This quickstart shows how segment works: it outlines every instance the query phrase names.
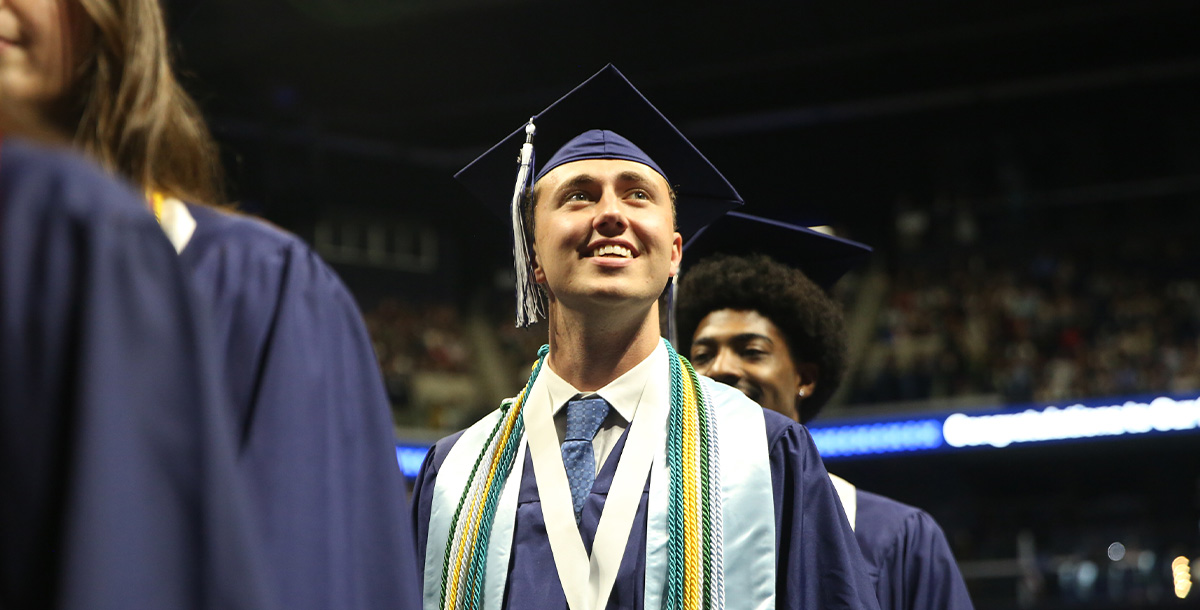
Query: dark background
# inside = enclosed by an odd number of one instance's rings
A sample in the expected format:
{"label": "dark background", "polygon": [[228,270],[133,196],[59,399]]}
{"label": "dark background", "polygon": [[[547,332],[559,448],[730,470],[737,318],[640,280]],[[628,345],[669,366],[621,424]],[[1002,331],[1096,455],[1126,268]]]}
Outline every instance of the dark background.
{"label": "dark background", "polygon": [[[1186,1],[910,2],[849,0],[833,2],[565,2],[498,0],[192,0],[171,8],[180,65],[228,153],[233,197],[298,232],[330,210],[367,209],[430,221],[461,240],[452,249],[470,260],[507,246],[486,217],[451,180],[451,173],[609,61],[615,64],[720,167],[748,203],[745,211],[817,224],[835,223],[866,242],[887,249],[896,203],[946,195],[971,202],[986,222],[1023,207],[1071,207],[1061,218],[1082,215],[1079,206],[1153,193],[1158,198],[1200,191],[1200,121],[1193,112],[1200,75],[1200,5]],[[1099,202],[1087,189],[1107,191]]]}

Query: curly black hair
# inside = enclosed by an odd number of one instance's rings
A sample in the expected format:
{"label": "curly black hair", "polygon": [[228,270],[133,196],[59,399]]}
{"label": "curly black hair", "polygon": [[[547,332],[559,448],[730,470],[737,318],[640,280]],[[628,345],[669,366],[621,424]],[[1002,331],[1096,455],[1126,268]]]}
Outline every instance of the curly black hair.
{"label": "curly black hair", "polygon": [[785,337],[793,361],[816,364],[819,372],[814,394],[800,403],[800,421],[805,423],[814,418],[840,384],[847,365],[847,339],[841,307],[820,287],[799,270],[782,264],[765,255],[731,256],[717,254],[696,264],[683,274],[679,288],[677,319],[681,353],[689,355],[693,336],[702,320],[711,312],[723,309],[756,311],[776,325]]}

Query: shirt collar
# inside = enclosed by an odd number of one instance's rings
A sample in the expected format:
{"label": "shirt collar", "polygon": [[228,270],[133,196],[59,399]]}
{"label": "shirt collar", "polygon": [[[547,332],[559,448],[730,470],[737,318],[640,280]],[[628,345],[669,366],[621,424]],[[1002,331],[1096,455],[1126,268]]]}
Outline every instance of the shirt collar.
{"label": "shirt collar", "polygon": [[162,200],[162,205],[159,211],[159,224],[176,250],[177,254],[182,252],[194,234],[197,224],[187,207],[181,200],[175,198],[167,197]]}
{"label": "shirt collar", "polygon": [[599,390],[589,393],[582,393],[555,373],[550,366],[545,366],[538,376],[544,378],[553,408],[553,414],[557,415],[569,400],[580,394],[590,395],[595,394],[604,398],[625,421],[632,422],[647,382],[651,374],[660,369],[659,363],[664,363],[667,355],[664,342],[660,341],[657,347],[642,361],[628,371]]}

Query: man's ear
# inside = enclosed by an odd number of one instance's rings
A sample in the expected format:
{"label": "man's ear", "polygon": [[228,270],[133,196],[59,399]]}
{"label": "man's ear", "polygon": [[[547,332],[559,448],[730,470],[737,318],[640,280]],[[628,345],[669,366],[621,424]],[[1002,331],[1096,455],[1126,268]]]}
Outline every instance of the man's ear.
{"label": "man's ear", "polygon": [[546,284],[546,275],[540,264],[539,257],[535,246],[532,246],[530,250],[531,257],[530,262],[535,282],[539,284]]}
{"label": "man's ear", "polygon": [[528,241],[529,263],[533,272],[535,283],[543,285],[547,283],[545,272],[541,265],[536,242],[534,236],[534,230],[538,190],[537,184],[526,195],[524,203],[525,207],[522,213],[525,221],[525,237]]}
{"label": "man's ear", "polygon": [[816,389],[819,372],[819,367],[813,363],[800,363],[796,365],[797,381],[796,394],[802,398],[807,398],[812,396]]}
{"label": "man's ear", "polygon": [[683,252],[683,241],[680,233],[675,232],[673,238],[671,259],[672,263],[669,277],[674,277],[678,275],[681,267]]}

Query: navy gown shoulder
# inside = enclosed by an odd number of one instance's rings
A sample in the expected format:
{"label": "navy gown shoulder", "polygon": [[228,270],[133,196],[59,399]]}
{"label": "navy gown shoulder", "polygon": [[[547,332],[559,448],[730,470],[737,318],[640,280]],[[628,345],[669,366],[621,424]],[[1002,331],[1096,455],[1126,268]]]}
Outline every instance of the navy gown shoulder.
{"label": "navy gown shoulder", "polygon": [[857,515],[856,536],[870,565],[881,607],[886,610],[970,610],[973,606],[964,582],[942,529],[927,512],[911,506],[861,489],[856,491]]}
{"label": "navy gown shoulder", "polygon": [[763,409],[775,497],[777,550],[777,608],[801,608],[876,609],[879,605],[873,591],[867,565],[810,434],[804,426],[776,412]]}
{"label": "navy gown shoulder", "polygon": [[180,254],[201,303],[211,316],[214,338],[220,347],[229,401],[233,408],[239,452],[239,467],[251,482],[258,526],[265,537],[270,573],[282,606],[293,609],[417,608],[419,601],[404,479],[396,461],[390,409],[379,368],[357,304],[334,271],[298,237],[256,218],[197,205],[188,205],[197,227]]}
{"label": "navy gown shoulder", "polygon": [[0,141],[0,487],[0,606],[8,608],[271,608],[246,498],[235,470],[233,449],[217,382],[215,353],[197,315],[176,255],[138,193],[80,157],[10,139]]}

